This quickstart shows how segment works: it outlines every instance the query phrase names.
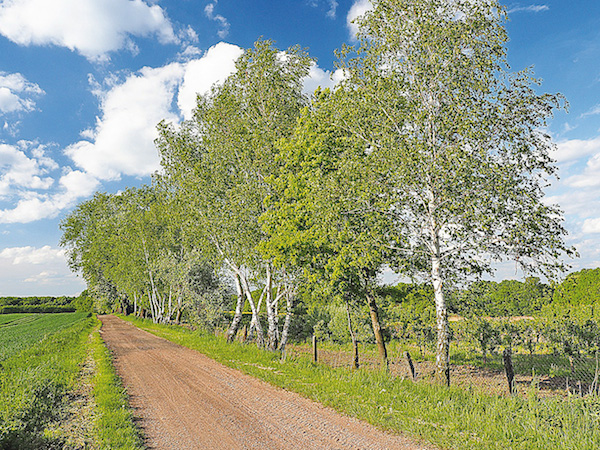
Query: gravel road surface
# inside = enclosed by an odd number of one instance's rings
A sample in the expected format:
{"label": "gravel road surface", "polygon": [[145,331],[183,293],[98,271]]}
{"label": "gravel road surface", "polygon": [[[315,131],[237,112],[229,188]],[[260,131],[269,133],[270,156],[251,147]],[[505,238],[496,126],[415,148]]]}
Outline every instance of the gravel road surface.
{"label": "gravel road surface", "polygon": [[113,354],[116,370],[127,389],[133,407],[150,449],[320,449],[401,449],[410,450],[432,448],[423,446],[405,437],[387,434],[366,423],[347,417],[297,394],[280,389],[216,362],[200,353],[180,346],[141,330],[116,316],[99,316],[102,322],[101,335]]}

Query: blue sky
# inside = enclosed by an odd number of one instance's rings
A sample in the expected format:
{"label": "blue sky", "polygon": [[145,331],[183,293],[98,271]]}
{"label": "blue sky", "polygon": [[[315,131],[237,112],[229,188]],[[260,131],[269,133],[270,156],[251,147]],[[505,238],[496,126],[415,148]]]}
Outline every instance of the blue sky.
{"label": "blue sky", "polygon": [[[158,157],[153,144],[156,123],[163,118],[177,123],[190,115],[196,92],[203,92],[232,71],[234,59],[260,36],[275,40],[280,49],[300,43],[318,60],[305,84],[307,91],[319,85],[332,85],[334,50],[353,40],[349,20],[368,7],[368,0],[0,0],[0,295],[73,295],[85,288],[83,281],[70,273],[58,243],[60,237],[59,222],[77,203],[88,199],[96,190],[115,192],[124,187],[149,182],[149,174],[158,168]],[[514,71],[533,66],[537,77],[544,79],[540,92],[563,92],[570,104],[569,112],[558,112],[548,129],[558,146],[556,154],[561,177],[547,190],[548,200],[562,206],[570,234],[567,241],[578,249],[582,257],[572,262],[574,269],[600,267],[600,4],[597,0],[503,3],[509,11],[509,62]],[[498,278],[519,277],[511,264],[499,267]]]}

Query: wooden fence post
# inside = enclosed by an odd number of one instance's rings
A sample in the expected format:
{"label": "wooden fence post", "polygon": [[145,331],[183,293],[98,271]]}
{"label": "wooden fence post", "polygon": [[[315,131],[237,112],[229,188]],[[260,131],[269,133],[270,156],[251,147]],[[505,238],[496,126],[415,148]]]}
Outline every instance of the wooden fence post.
{"label": "wooden fence post", "polygon": [[509,389],[509,393],[512,395],[514,392],[514,371],[512,363],[512,353],[510,348],[506,348],[503,352],[503,356],[505,371],[507,379]]}
{"label": "wooden fence post", "polygon": [[313,361],[315,364],[318,360],[317,347],[317,338],[314,334],[312,338],[313,352]]}
{"label": "wooden fence post", "polygon": [[409,367],[411,375],[413,382],[416,378],[416,375],[414,366],[410,353],[407,351],[405,351],[405,356],[407,360]]}

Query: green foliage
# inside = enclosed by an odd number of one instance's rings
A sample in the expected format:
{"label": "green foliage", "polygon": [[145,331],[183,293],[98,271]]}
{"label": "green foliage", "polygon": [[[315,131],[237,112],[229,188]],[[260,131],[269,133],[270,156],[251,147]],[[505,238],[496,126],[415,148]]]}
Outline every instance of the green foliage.
{"label": "green foliage", "polygon": [[78,308],[75,304],[75,298],[63,296],[61,297],[0,297],[0,314],[29,313],[45,313],[68,312],[73,312]]}
{"label": "green foliage", "polygon": [[539,278],[533,277],[527,277],[524,282],[513,280],[505,280],[499,283],[492,281],[478,281],[472,284],[466,289],[453,291],[449,301],[450,307],[453,311],[463,316],[482,315],[496,317],[527,316],[539,314],[544,307],[552,301],[553,287],[540,282]]}
{"label": "green foliage", "polygon": [[[86,355],[88,335],[96,323],[96,319],[80,313],[68,315],[71,320],[69,327],[57,314],[46,316],[61,323],[62,327],[56,327],[50,322],[38,322],[36,338],[31,340],[31,334],[24,333],[23,340],[29,344],[25,346],[12,343],[12,355],[8,356],[5,352],[0,368],[0,448],[12,449],[29,448],[58,448],[59,442],[45,438],[43,432],[47,424],[56,418],[66,399],[66,394],[73,386]],[[31,326],[14,324],[13,326],[32,331]],[[6,337],[4,327],[0,331],[0,336]],[[16,349],[21,347],[22,351],[17,353]]]}
{"label": "green foliage", "polygon": [[558,285],[554,291],[553,298],[553,303],[558,307],[565,308],[581,306],[587,305],[598,304],[600,300],[600,268],[596,269],[584,269],[578,272],[568,275],[563,282]]}

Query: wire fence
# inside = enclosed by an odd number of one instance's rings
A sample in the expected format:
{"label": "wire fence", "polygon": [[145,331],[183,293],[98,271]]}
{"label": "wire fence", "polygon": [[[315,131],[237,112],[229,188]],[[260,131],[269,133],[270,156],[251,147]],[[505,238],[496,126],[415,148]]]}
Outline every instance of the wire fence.
{"label": "wire fence", "polygon": [[[450,321],[450,360],[451,364],[450,379],[452,385],[495,395],[577,396],[598,395],[600,370],[600,321],[593,319],[514,317],[508,318],[452,317]],[[435,353],[436,335],[433,323],[410,322],[391,322],[386,324],[388,361],[385,368],[394,376],[419,382],[435,382]],[[349,334],[321,333],[317,336],[317,363],[336,367],[354,368],[355,356]],[[368,326],[361,333],[358,358],[360,370],[380,370],[384,367]],[[313,335],[305,335],[300,337],[292,335],[286,351],[286,357],[314,358]],[[253,338],[245,326],[240,328],[236,339],[243,341]]]}

